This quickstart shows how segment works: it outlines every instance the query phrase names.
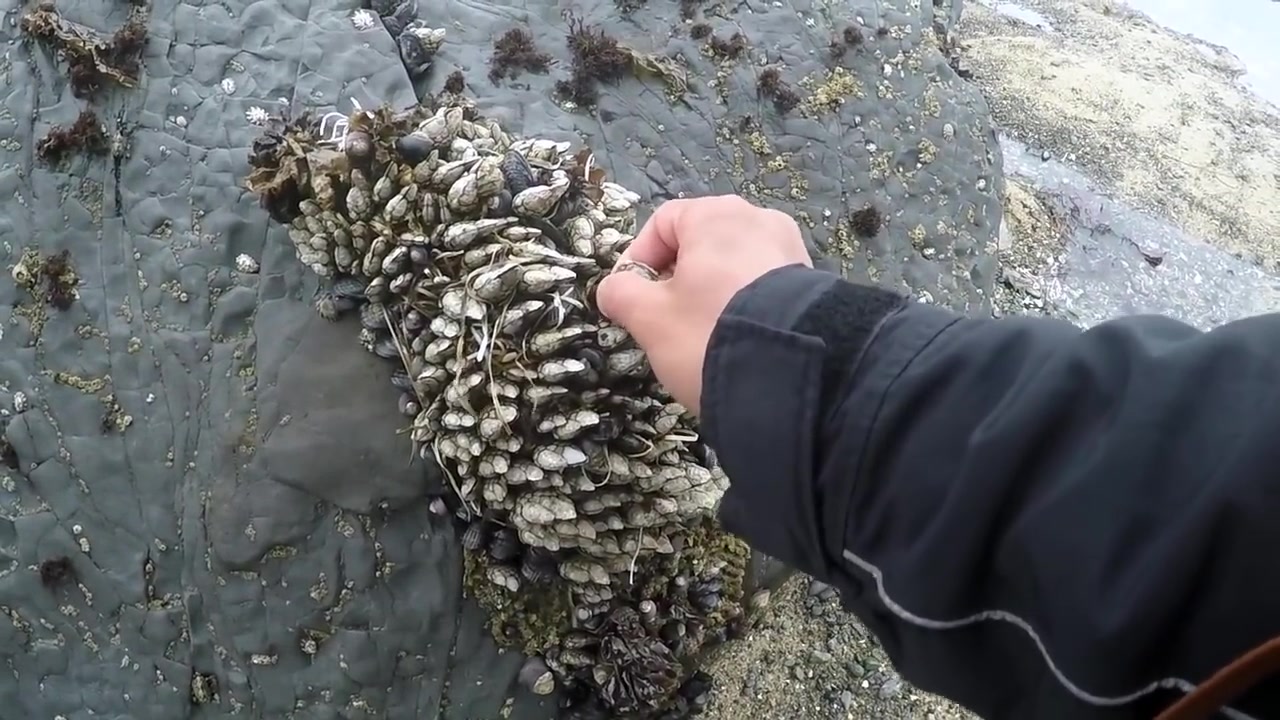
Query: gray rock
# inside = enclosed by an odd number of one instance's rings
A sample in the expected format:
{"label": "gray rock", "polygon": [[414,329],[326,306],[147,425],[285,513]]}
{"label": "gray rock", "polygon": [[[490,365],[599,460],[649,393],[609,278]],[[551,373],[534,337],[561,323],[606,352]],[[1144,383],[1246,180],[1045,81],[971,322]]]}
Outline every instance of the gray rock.
{"label": "gray rock", "polygon": [[[242,189],[248,148],[259,131],[244,120],[246,111],[410,104],[416,94],[386,28],[355,29],[349,2],[284,0],[195,4],[154,0],[141,87],[109,90],[95,106],[125,152],[120,156],[72,156],[56,167],[34,160],[34,147],[52,125],[70,122],[84,106],[67,88],[64,64],[39,44],[19,42],[17,23],[0,24],[7,48],[0,153],[0,255],[11,266],[28,247],[49,254],[67,248],[81,279],[78,301],[65,311],[48,309],[0,272],[0,386],[31,398],[31,409],[0,422],[18,457],[18,469],[0,468],[0,604],[11,617],[0,623],[1,704],[16,717],[138,717],[453,718],[498,717],[509,694],[512,720],[551,718],[556,700],[518,690],[519,654],[497,652],[477,608],[461,596],[461,551],[450,527],[414,500],[439,479],[409,455],[383,364],[359,348],[350,328],[314,320],[309,307],[315,283],[298,264],[285,234]],[[979,93],[954,75],[928,34],[949,30],[960,3],[857,0],[838,6],[803,0],[728,9],[729,17],[708,19],[718,36],[740,29],[751,42],[750,58],[721,64],[704,56],[671,2],[650,2],[624,22],[611,2],[580,3],[580,12],[641,51],[681,55],[689,61],[690,94],[670,104],[658,85],[629,80],[604,89],[598,108],[570,112],[551,99],[568,63],[560,7],[480,2],[433,4],[429,23],[450,33],[416,92],[437,91],[453,68],[464,70],[482,108],[515,132],[586,141],[608,173],[652,204],[672,197],[736,191],[801,218],[812,246],[840,256],[846,272],[962,309],[983,308],[989,298],[1000,186],[1000,155]],[[821,111],[779,114],[755,94],[762,58],[794,86],[820,86],[829,69],[829,38],[860,18],[867,41],[840,61],[857,83]],[[555,71],[493,86],[483,76],[494,36],[525,26],[558,61]],[[122,21],[126,6],[69,1],[58,5],[78,22],[111,30]],[[848,216],[871,203],[887,217],[875,238],[853,241]],[[47,590],[38,579],[41,562],[67,556],[79,581]],[[122,431],[104,429],[104,410],[113,405],[133,422]],[[241,252],[261,260],[257,275],[233,271]],[[0,0],[10,19],[22,12],[19,0]]]}
{"label": "gray rock", "polygon": [[436,493],[444,490],[438,468],[415,460],[411,443],[403,432],[404,418],[393,411],[399,392],[389,384],[390,364],[372,361],[369,354],[352,341],[360,328],[355,316],[331,324],[303,305],[276,301],[266,304],[259,313],[258,336],[263,338],[261,352],[281,355],[272,388],[259,394],[260,421],[264,430],[261,471],[268,477],[352,511],[368,512],[383,503],[394,509],[425,496],[429,485]]}

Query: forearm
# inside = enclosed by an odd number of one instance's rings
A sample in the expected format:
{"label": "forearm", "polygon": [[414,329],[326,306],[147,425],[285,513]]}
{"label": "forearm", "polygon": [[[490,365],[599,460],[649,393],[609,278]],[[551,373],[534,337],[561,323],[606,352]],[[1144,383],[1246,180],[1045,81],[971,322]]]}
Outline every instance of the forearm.
{"label": "forearm", "polygon": [[[723,522],[762,550],[839,585],[846,602],[872,625],[908,680],[967,702],[991,717],[1124,714],[1125,700],[1174,677],[1193,684],[1271,634],[1280,634],[1280,563],[1268,549],[1280,541],[1280,524],[1271,521],[1280,502],[1274,429],[1280,426],[1279,318],[1249,320],[1206,335],[1171,321],[1145,318],[1114,322],[1084,333],[1068,324],[1044,319],[970,320],[930,307],[889,303],[876,293],[841,285],[805,305],[788,331],[773,329],[799,352],[759,335],[712,345],[708,355],[774,356],[771,372],[721,368],[719,386],[708,376],[703,405],[711,439],[735,484],[722,506]],[[768,394],[777,424],[766,418],[742,424],[745,402],[720,400],[758,391],[737,381],[754,373],[775,376],[792,402]],[[751,294],[770,295],[768,279],[730,307],[733,325],[751,326]],[[739,447],[770,448],[785,440],[797,444],[772,465]],[[990,686],[1016,679],[1039,690],[993,695]],[[840,316],[879,301],[887,305],[849,325]],[[782,379],[779,374],[816,366],[824,380]],[[728,364],[756,366],[742,357]]]}

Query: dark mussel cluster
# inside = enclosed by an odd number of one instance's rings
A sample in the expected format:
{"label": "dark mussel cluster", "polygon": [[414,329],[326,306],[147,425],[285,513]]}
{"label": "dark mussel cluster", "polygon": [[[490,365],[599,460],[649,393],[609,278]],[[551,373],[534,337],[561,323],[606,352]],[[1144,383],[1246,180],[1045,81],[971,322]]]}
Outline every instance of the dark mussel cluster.
{"label": "dark mussel cluster", "polygon": [[362,346],[396,365],[391,380],[402,392],[397,404],[420,455],[440,468],[448,487],[429,500],[433,512],[453,519],[467,554],[468,588],[491,613],[495,637],[531,655],[521,677],[535,693],[562,688],[567,717],[685,717],[705,704],[710,679],[693,671],[701,654],[742,627],[746,549],[716,528],[712,516],[728,482],[710,451],[700,442],[694,417],[659,388],[644,355],[626,331],[603,318],[594,307],[593,287],[615,265],[635,230],[636,194],[604,179],[591,154],[549,139],[516,139],[459,100],[437,107],[360,110],[346,117],[275,123],[254,145],[249,186],[287,227],[300,261],[323,279],[315,307],[324,318],[358,315]]}
{"label": "dark mussel cluster", "polygon": [[403,64],[412,80],[425,76],[431,66],[434,56],[441,46],[446,34],[444,29],[429,27],[418,19],[419,0],[369,0],[368,9],[377,14],[388,33],[396,40]]}

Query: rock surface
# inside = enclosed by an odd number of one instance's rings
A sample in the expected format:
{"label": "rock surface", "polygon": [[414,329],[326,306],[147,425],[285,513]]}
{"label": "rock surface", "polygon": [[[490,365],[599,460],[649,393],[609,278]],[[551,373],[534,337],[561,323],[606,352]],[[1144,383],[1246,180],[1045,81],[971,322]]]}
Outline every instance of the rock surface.
{"label": "rock surface", "polygon": [[[521,657],[497,651],[460,584],[460,551],[452,532],[414,500],[432,480],[410,458],[384,389],[348,328],[325,326],[310,311],[312,287],[284,235],[242,188],[253,110],[411,103],[416,93],[385,28],[357,29],[351,4],[333,0],[201,3],[153,2],[141,85],[109,91],[94,103],[116,151],[46,164],[35,158],[35,145],[53,125],[72,121],[86,104],[70,93],[61,61],[6,22],[0,126],[0,252],[9,267],[30,249],[48,255],[67,249],[80,280],[76,301],[59,310],[0,274],[0,406],[16,461],[0,470],[0,653],[6,672],[0,703],[19,717],[544,718],[554,714],[554,701],[515,689]],[[799,2],[691,5],[718,37],[741,31],[751,47],[735,62],[706,57],[675,1],[650,0],[624,17],[613,3],[585,3],[577,12],[642,51],[684,56],[692,92],[673,104],[657,82],[628,79],[604,90],[598,109],[569,111],[552,101],[552,87],[568,63],[561,8],[517,9],[502,3],[450,3],[422,18],[449,34],[419,92],[436,91],[457,68],[482,107],[515,131],[587,142],[615,178],[653,203],[672,197],[734,191],[799,216],[817,246],[843,259],[848,272],[968,311],[989,307],[1001,189],[1000,154],[982,98],[948,67],[935,28],[945,32],[958,16],[959,3]],[[528,27],[559,65],[493,86],[485,77],[492,38],[514,26]],[[784,117],[756,95],[757,77],[772,65],[803,99],[802,106]],[[62,1],[66,17],[109,33],[122,23],[126,6]],[[858,240],[848,233],[848,215],[871,204],[887,217],[875,238]],[[860,24],[862,43],[833,63],[827,45],[850,24]],[[258,273],[236,271],[242,253],[259,262]],[[0,0],[11,19],[22,10],[16,0]],[[52,572],[68,557],[71,578]]]}

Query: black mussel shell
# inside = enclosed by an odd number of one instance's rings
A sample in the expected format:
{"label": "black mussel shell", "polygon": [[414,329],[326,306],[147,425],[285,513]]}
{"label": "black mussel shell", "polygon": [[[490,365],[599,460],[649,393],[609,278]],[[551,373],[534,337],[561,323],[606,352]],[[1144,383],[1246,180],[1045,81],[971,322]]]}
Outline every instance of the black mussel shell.
{"label": "black mussel shell", "polygon": [[417,396],[413,391],[402,392],[398,400],[398,408],[400,413],[407,417],[415,417],[420,413],[421,409]]}
{"label": "black mussel shell", "polygon": [[517,533],[509,528],[501,527],[495,530],[490,540],[488,550],[492,558],[501,562],[508,562],[518,557],[522,549]]}
{"label": "black mussel shell", "polygon": [[427,159],[434,149],[434,145],[428,137],[418,133],[409,133],[396,140],[395,147],[397,153],[402,160],[414,165]]}
{"label": "black mussel shell", "polygon": [[557,575],[557,564],[553,553],[542,548],[533,547],[523,556],[520,569],[523,577],[530,582],[537,583],[548,581]]}
{"label": "black mussel shell", "polygon": [[686,631],[685,624],[677,620],[672,620],[664,624],[659,633],[661,639],[669,645],[677,642],[685,637]]}
{"label": "black mussel shell", "polygon": [[709,613],[718,608],[721,602],[721,595],[717,592],[697,592],[690,594],[690,601],[693,606],[702,612]]}
{"label": "black mussel shell", "polygon": [[587,363],[593,369],[597,372],[603,372],[607,367],[607,360],[603,352],[596,348],[588,346],[577,348],[574,354],[577,358]]}
{"label": "black mussel shell", "polygon": [[738,615],[730,620],[726,625],[725,630],[727,640],[735,640],[744,637],[750,628],[750,621],[746,615]]}
{"label": "black mussel shell", "polygon": [[330,291],[336,296],[361,301],[365,299],[365,291],[366,283],[352,276],[346,275],[335,279],[331,286]]}
{"label": "black mussel shell", "polygon": [[719,575],[699,580],[690,585],[690,593],[697,593],[702,594],[716,592],[721,592],[724,588],[724,579]]}
{"label": "black mussel shell", "polygon": [[602,412],[599,423],[587,431],[586,438],[600,442],[609,442],[619,437],[625,428],[627,418],[627,414],[619,408],[615,408],[606,414]]}
{"label": "black mussel shell", "polygon": [[403,368],[395,368],[391,375],[391,384],[396,388],[403,391],[413,391],[414,387],[413,380]]}
{"label": "black mussel shell", "polygon": [[276,154],[284,142],[283,136],[277,132],[269,131],[254,140],[249,158],[250,164],[255,167],[266,167],[272,165],[276,160]]}
{"label": "black mussel shell", "polygon": [[462,535],[461,542],[464,548],[470,551],[476,551],[484,547],[489,535],[489,529],[485,521],[477,519],[471,522],[466,528]]}
{"label": "black mussel shell", "polygon": [[398,2],[390,14],[382,15],[383,26],[392,37],[398,39],[409,25],[418,17],[418,5],[417,0],[404,0]]}
{"label": "black mussel shell", "polygon": [[384,359],[400,359],[399,349],[394,340],[389,334],[380,334],[379,339],[374,343],[373,350],[375,355]]}
{"label": "black mussel shell", "polygon": [[366,166],[372,159],[374,155],[373,141],[367,133],[360,131],[352,131],[347,134],[344,146],[345,154],[352,165],[359,166]]}
{"label": "black mussel shell", "polygon": [[517,194],[536,184],[534,172],[527,159],[522,153],[510,149],[504,156],[500,166],[506,188],[513,195]]}
{"label": "black mussel shell", "polygon": [[690,444],[689,449],[698,463],[707,468],[713,468],[717,466],[718,462],[713,450],[707,444],[700,442]]}
{"label": "black mussel shell", "polygon": [[651,446],[641,438],[631,433],[619,435],[613,442],[617,450],[628,455],[637,455],[646,451]]}
{"label": "black mussel shell", "polygon": [[508,190],[504,189],[498,194],[496,204],[493,208],[493,215],[496,217],[508,216],[512,214],[512,204],[513,194]]}
{"label": "black mussel shell", "polygon": [[405,314],[403,322],[405,330],[411,333],[416,333],[427,325],[427,321],[424,315],[416,309],[411,309]]}
{"label": "black mussel shell", "polygon": [[706,704],[714,684],[714,678],[705,671],[697,670],[685,681],[678,691],[680,696],[690,701],[691,706],[699,707]]}
{"label": "black mussel shell", "polygon": [[582,195],[566,195],[556,206],[548,220],[553,225],[558,227],[562,226],[570,219],[582,213],[587,209]]}
{"label": "black mussel shell", "polygon": [[304,198],[295,181],[289,180],[277,191],[264,194],[260,202],[267,211],[271,218],[282,224],[288,224],[301,214],[300,203]]}
{"label": "black mussel shell", "polygon": [[405,30],[401,32],[398,38],[399,51],[407,72],[411,79],[415,79],[426,73],[430,68],[434,53],[430,52],[421,39],[415,32]]}
{"label": "black mussel shell", "polygon": [[395,10],[398,0],[370,0],[369,5],[369,9],[371,9],[380,16],[391,15]]}

